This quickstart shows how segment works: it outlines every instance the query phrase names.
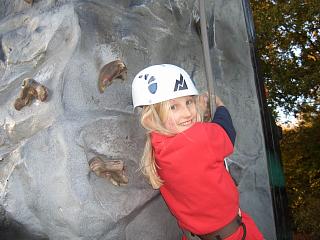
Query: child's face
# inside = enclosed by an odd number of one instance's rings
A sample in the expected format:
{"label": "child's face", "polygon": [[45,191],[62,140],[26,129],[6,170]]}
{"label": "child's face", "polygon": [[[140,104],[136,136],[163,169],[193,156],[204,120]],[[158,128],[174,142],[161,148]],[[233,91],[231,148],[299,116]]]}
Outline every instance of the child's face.
{"label": "child's face", "polygon": [[174,133],[178,133],[186,130],[192,126],[196,121],[197,117],[197,113],[196,109],[195,100],[192,96],[183,96],[185,97],[174,98],[176,99],[169,100],[170,106],[168,117],[164,123],[164,124],[166,128]]}

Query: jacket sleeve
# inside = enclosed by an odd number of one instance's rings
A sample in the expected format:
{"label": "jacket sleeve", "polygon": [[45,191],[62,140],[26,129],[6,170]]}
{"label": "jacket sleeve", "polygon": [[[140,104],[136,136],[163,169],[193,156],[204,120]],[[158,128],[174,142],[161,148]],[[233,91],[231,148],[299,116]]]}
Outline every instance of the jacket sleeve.
{"label": "jacket sleeve", "polygon": [[230,114],[226,107],[222,106],[221,106],[217,108],[213,118],[212,122],[217,124],[221,126],[225,131],[230,139],[234,147],[234,145],[236,136],[236,132],[234,128]]}

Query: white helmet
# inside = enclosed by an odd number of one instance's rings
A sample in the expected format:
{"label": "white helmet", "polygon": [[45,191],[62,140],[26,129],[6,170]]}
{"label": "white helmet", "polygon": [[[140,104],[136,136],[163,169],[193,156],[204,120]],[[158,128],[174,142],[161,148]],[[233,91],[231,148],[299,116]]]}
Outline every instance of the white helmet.
{"label": "white helmet", "polygon": [[198,95],[198,92],[193,81],[191,79],[187,72],[181,68],[174,65],[168,64],[163,64],[159,65],[154,65],[146,68],[140,71],[135,77],[132,83],[132,91],[133,107],[135,108],[139,106],[149,105],[172,99],[179,97],[191,95]]}

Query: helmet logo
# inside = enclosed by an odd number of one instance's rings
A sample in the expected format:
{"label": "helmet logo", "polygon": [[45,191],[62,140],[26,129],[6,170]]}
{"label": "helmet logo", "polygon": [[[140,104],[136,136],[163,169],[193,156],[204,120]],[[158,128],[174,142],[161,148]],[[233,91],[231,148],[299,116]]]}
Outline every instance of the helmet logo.
{"label": "helmet logo", "polygon": [[176,80],[175,87],[174,86],[174,91],[181,90],[189,89],[188,88],[186,82],[181,73],[180,75],[180,80]]}
{"label": "helmet logo", "polygon": [[154,82],[156,80],[154,76],[152,76],[148,79],[149,74],[147,74],[143,75],[145,76],[141,75],[138,77],[140,78],[144,77],[144,80],[148,80],[148,89],[150,93],[155,94],[157,90],[157,83],[151,83]]}

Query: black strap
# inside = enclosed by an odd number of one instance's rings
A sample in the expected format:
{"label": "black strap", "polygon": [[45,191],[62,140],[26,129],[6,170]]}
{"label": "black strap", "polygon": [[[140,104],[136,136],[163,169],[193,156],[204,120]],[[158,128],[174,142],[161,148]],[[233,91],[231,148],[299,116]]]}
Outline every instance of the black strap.
{"label": "black strap", "polygon": [[[243,230],[243,235],[241,239],[241,240],[245,240],[246,238],[246,227],[244,223],[242,222],[239,224],[242,226]],[[222,240],[222,238],[218,235],[219,236],[215,236],[213,240]]]}
{"label": "black strap", "polygon": [[243,229],[243,233],[242,240],[245,240],[246,238],[246,227],[244,223],[242,222],[241,221],[241,225]]}
{"label": "black strap", "polygon": [[219,229],[213,232],[207,234],[201,235],[197,235],[203,240],[221,240],[226,238],[233,234],[240,226],[242,222],[242,220],[241,216],[237,215],[230,223]]}
{"label": "black strap", "polygon": [[[225,238],[230,236],[230,232],[232,234],[235,232],[236,228],[236,224],[239,228],[241,226],[243,229],[243,234],[241,240],[245,240],[246,238],[246,234],[247,232],[245,224],[242,222],[242,218],[239,216],[238,216],[228,225],[230,226],[227,226],[228,230],[225,227],[221,232],[222,228],[220,231],[218,231],[208,234],[203,235],[199,235],[193,234],[193,233],[186,230],[182,229],[183,233],[185,234],[188,239],[192,239],[211,240],[222,240]],[[229,227],[232,226],[231,229]],[[227,232],[225,231],[226,229],[227,231]]]}

